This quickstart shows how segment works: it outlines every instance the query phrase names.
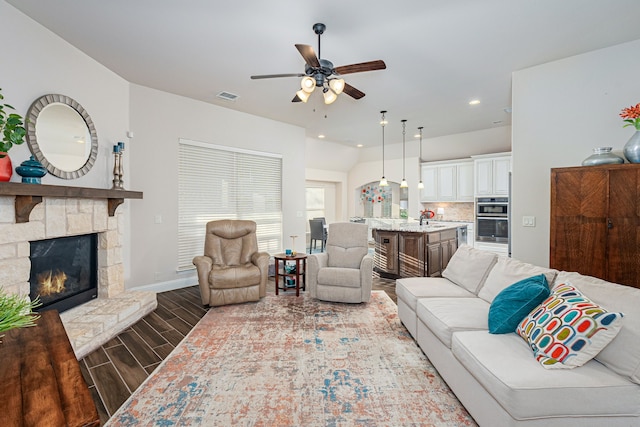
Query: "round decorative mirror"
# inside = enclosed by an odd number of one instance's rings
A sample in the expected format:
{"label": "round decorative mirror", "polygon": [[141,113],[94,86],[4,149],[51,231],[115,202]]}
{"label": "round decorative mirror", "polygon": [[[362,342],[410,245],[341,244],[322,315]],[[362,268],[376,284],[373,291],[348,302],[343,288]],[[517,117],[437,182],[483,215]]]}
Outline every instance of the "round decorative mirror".
{"label": "round decorative mirror", "polygon": [[38,98],[29,108],[26,121],[27,141],[30,151],[35,157],[52,175],[65,179],[74,179],[85,175],[93,166],[97,157],[98,147],[97,134],[92,120],[84,108],[75,100],[67,96],[56,94],[49,94]]}

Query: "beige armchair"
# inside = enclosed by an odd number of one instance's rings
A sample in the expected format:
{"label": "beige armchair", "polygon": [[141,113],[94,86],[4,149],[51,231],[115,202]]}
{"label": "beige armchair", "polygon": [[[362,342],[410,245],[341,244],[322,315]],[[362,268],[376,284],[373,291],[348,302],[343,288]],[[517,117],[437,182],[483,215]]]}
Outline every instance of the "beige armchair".
{"label": "beige armchair", "polygon": [[256,301],[265,296],[269,261],[270,255],[265,252],[258,252],[255,222],[244,220],[220,220],[207,222],[204,252],[204,256],[197,256],[192,260],[197,269],[201,297],[203,305],[216,306],[252,301]]}
{"label": "beige armchair", "polygon": [[371,296],[372,282],[373,256],[368,253],[368,228],[367,224],[349,223],[331,223],[329,227],[325,253],[312,254],[308,256],[307,286],[312,297],[327,301],[351,303],[368,302]]}

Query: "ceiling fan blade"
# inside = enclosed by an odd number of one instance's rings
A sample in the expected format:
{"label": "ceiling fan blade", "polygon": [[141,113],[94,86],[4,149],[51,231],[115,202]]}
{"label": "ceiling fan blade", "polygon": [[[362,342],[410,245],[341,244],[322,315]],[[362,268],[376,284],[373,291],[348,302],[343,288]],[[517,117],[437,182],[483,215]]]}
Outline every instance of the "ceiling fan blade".
{"label": "ceiling fan blade", "polygon": [[297,93],[292,100],[291,102],[302,102],[302,101],[297,95]]}
{"label": "ceiling fan blade", "polygon": [[279,74],[259,75],[254,75],[249,77],[252,79],[265,79],[271,78],[292,77],[302,77],[306,75],[302,73],[291,73],[289,74]]}
{"label": "ceiling fan blade", "polygon": [[295,46],[298,50],[304,59],[307,64],[312,67],[318,68],[320,67],[320,63],[316,55],[314,50],[311,46],[307,45],[299,44],[295,44]]}
{"label": "ceiling fan blade", "polygon": [[353,98],[357,100],[360,99],[365,96],[365,95],[366,94],[347,83],[346,82],[343,91],[343,93],[345,93]]}
{"label": "ceiling fan blade", "polygon": [[386,69],[386,64],[381,60],[376,60],[367,62],[336,67],[334,69],[335,73],[342,75],[346,74],[362,72]]}

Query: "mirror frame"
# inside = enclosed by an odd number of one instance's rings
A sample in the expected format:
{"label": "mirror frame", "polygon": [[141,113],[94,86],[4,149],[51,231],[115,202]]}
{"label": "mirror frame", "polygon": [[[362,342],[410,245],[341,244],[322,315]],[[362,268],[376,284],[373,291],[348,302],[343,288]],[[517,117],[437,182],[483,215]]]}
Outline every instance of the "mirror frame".
{"label": "mirror frame", "polygon": [[[58,94],[48,94],[40,97],[33,102],[27,113],[26,127],[27,133],[27,143],[30,150],[34,156],[47,170],[51,174],[60,178],[67,179],[73,179],[81,177],[88,173],[95,163],[98,151],[98,140],[95,126],[91,118],[84,108],[76,101],[70,97]],[[83,166],[76,170],[72,171],[68,171],[62,170],[50,163],[43,154],[37,139],[36,130],[37,120],[39,115],[44,108],[53,103],[62,103],[72,108],[81,116],[85,123],[89,132],[91,141],[91,150],[88,158]]]}

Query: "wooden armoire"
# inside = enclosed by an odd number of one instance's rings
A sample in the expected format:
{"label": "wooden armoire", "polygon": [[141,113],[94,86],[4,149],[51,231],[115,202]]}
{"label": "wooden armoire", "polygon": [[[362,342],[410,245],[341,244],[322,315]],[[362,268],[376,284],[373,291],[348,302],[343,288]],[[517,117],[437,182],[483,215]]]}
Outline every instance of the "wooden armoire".
{"label": "wooden armoire", "polygon": [[607,165],[563,168],[551,169],[550,259],[550,267],[560,270],[574,271],[613,282],[640,288],[640,164]]}

